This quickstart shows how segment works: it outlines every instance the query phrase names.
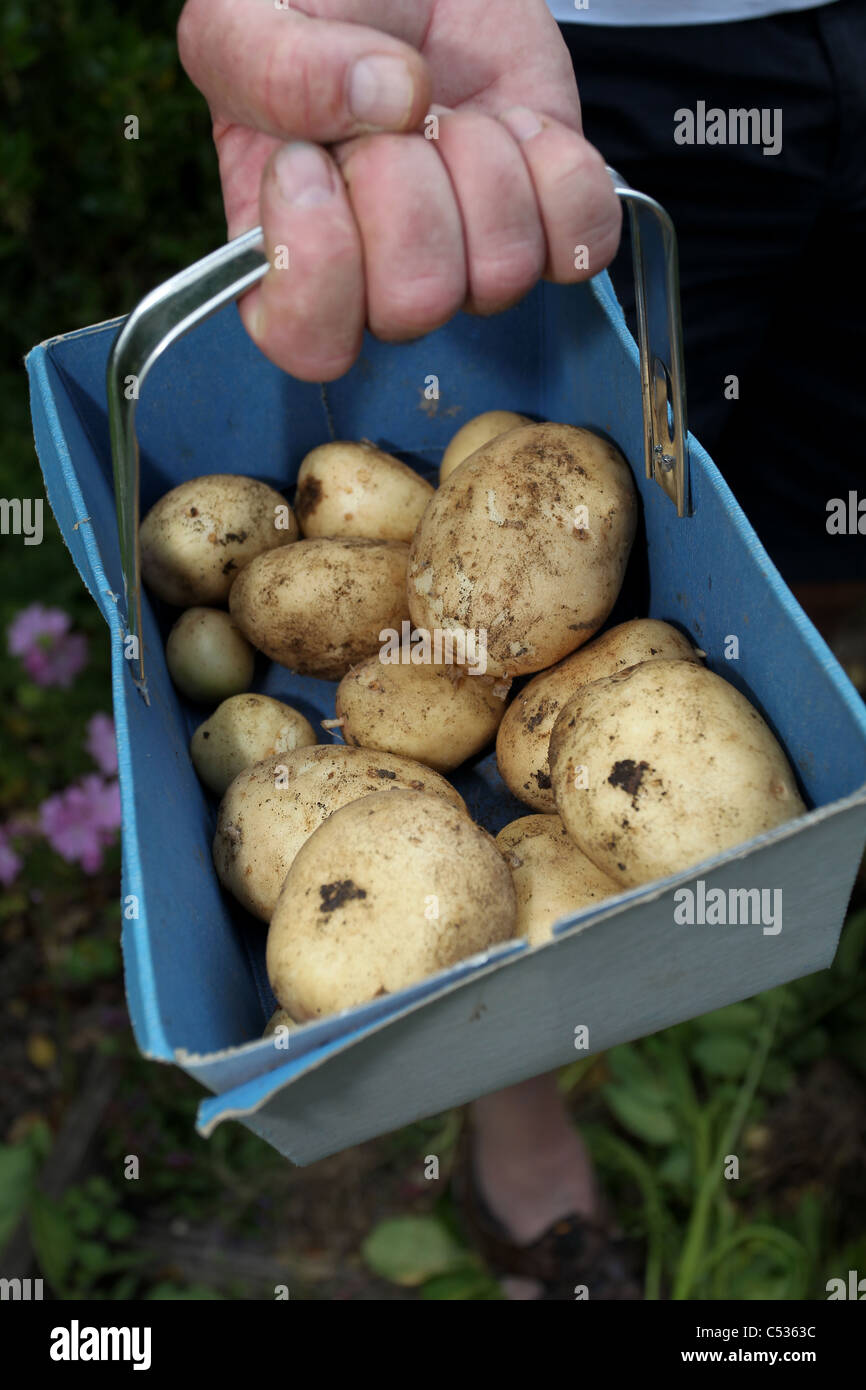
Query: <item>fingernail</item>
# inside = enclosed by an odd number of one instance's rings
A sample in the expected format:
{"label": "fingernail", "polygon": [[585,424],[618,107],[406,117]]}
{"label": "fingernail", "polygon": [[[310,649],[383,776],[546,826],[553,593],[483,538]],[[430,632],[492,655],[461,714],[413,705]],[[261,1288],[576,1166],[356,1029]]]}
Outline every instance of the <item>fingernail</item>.
{"label": "fingernail", "polygon": [[356,120],[368,125],[392,128],[402,126],[408,118],[414,98],[414,83],[409,68],[402,58],[383,55],[373,55],[358,60],[352,68],[349,81],[348,100],[351,113]]}
{"label": "fingernail", "polygon": [[523,142],[531,138],[542,130],[542,123],[538,116],[529,108],[522,106],[516,106],[500,114],[499,119],[519,142]]}
{"label": "fingernail", "polygon": [[320,204],[330,199],[336,190],[331,167],[325,155],[314,145],[303,142],[294,142],[283,147],[275,157],[274,168],[278,189],[284,201],[294,207],[306,208]]}

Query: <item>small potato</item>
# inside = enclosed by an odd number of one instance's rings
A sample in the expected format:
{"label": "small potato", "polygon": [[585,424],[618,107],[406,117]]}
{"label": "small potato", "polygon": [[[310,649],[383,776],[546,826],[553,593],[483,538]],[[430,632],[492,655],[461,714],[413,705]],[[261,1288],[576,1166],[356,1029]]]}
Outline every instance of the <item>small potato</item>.
{"label": "small potato", "polygon": [[185,611],[174,623],[166,641],[166,661],[173,684],[189,699],[198,703],[217,703],[248,688],[254,676],[254,652],[229,614],[217,609],[194,607]]}
{"label": "small potato", "polygon": [[533,678],[517,695],[505,714],[497,738],[497,762],[501,776],[513,794],[538,811],[555,812],[555,803],[550,782],[548,749],[551,731],[561,708],[578,689],[627,666],[654,659],[677,659],[701,661],[697,651],[678,630],[665,622],[649,619],[636,619],[613,627],[553,667]]}
{"label": "small potato", "polygon": [[340,679],[351,665],[376,652],[382,644],[380,633],[384,628],[400,632],[402,622],[408,618],[406,591],[407,546],[403,543],[374,541],[360,538],[309,539],[256,558],[237,578],[230,595],[230,609],[241,630],[253,645],[277,662],[297,672],[326,679]]}
{"label": "small potato", "polygon": [[366,441],[358,443],[339,441],[319,446],[306,455],[299,469],[295,508],[304,537],[363,537],[377,540],[410,541],[434,488],[403,462]]}
{"label": "small potato", "polygon": [[617,883],[594,865],[569,837],[559,815],[525,816],[508,824],[497,834],[496,841],[511,870],[517,896],[517,934],[528,938],[530,945],[538,945],[552,938],[552,927],[557,920],[622,891]]}
{"label": "small potato", "polygon": [[317,743],[316,731],[301,713],[283,702],[260,694],[246,693],[226,699],[194,732],[190,747],[192,761],[200,778],[210,790],[221,796],[235,777],[245,768],[274,755]]}
{"label": "small potato", "polygon": [[440,465],[439,476],[440,485],[471,454],[484,444],[513,428],[530,422],[525,416],[506,410],[493,410],[481,414],[468,421],[454,435],[446,448]]}
{"label": "small potato", "polygon": [[271,757],[242,771],[229,786],[220,805],[212,853],[219,880],[246,909],[266,922],[270,919],[287,870],[306,839],[339,807],[372,793],[398,788],[438,796],[465,814],[465,804],[455,789],[439,774],[413,761],[387,753],[346,747],[321,745]]}
{"label": "small potato", "polygon": [[562,708],[549,741],[551,776],[557,809],[570,836],[591,860],[623,886],[638,886],[689,868],[802,814],[805,809],[786,755],[759,714],[737,689],[701,665],[683,660],[655,660],[625,669],[579,690]]}
{"label": "small potato", "polygon": [[237,574],[257,555],[296,540],[299,533],[296,519],[284,497],[264,483],[242,475],[216,474],[193,479],[170,490],[149,510],[140,527],[141,566],[144,582],[156,596],[177,607],[224,604]]}
{"label": "small potato", "polygon": [[296,1030],[299,1026],[284,1009],[278,1008],[272,1015],[267,1024],[263,1032],[262,1037],[276,1036],[278,1028],[284,1029],[289,1033]]}
{"label": "small potato", "polygon": [[300,1021],[322,1017],[400,989],[515,935],[516,897],[509,870],[491,837],[459,810],[436,797],[399,791],[371,795],[338,809],[305,843],[288,871],[267,935],[267,969],[272,988],[281,1005]]}
{"label": "small potato", "polygon": [[446,665],[383,663],[377,654],[351,669],[343,678],[336,692],[336,714],[343,721],[342,731],[346,744],[384,750],[410,757],[443,773],[451,770],[482,749],[493,738],[504,714],[507,685],[494,678]]}
{"label": "small potato", "polygon": [[440,487],[425,510],[410,547],[408,582],[409,613],[416,628],[449,630],[468,641],[472,633],[485,636],[488,674],[513,677],[545,669],[588,641],[604,623],[619,592],[636,527],[637,507],[633,478],[624,457],[611,443],[587,430],[551,423],[516,427],[476,450]]}

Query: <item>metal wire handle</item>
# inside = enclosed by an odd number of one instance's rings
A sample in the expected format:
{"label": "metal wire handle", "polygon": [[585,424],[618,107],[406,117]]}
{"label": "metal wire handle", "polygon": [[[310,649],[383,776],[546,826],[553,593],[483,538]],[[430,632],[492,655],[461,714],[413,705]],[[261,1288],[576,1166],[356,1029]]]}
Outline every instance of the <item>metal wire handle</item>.
{"label": "metal wire handle", "polygon": [[[133,638],[134,681],[147,701],[141,611],[141,573],[139,535],[140,459],[134,417],[140,390],[152,365],[171,344],[227,303],[240,297],[266,275],[268,264],[261,226],[236,238],[164,282],[145,297],[125,320],[111,349],[107,366],[107,400],[128,636]],[[608,169],[618,196],[627,204],[630,217],[636,291],[647,477],[656,479],[675,503],[680,517],[690,512],[686,414],[676,235],[670,217],[656,201],[632,189],[614,170]]]}

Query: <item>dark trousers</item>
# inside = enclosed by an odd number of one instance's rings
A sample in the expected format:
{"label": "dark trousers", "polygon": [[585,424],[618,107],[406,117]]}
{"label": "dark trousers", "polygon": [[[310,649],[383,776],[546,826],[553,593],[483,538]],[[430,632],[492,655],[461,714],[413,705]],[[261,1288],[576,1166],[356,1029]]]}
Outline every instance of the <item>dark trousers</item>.
{"label": "dark trousers", "polygon": [[[713,457],[788,582],[866,579],[866,535],[828,535],[828,501],[866,492],[866,0],[842,0],[812,11],[720,25],[667,28],[602,28],[577,24],[562,27],[576,67],[586,136],[633,186],[657,198],[671,213],[678,231],[690,427]],[[675,141],[676,111],[697,111],[699,101],[709,108],[781,110],[782,144],[778,154],[763,154],[761,144],[688,144]],[[620,298],[631,311],[631,261],[626,242],[611,272]]]}

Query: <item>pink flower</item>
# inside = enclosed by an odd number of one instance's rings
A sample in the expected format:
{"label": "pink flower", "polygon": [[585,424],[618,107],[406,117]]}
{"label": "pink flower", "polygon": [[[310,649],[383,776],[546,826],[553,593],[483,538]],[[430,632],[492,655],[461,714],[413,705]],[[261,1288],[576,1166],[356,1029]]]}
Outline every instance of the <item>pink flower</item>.
{"label": "pink flower", "polygon": [[6,888],[10,887],[17,877],[23,865],[21,858],[11,847],[8,829],[0,826],[0,881]]}
{"label": "pink flower", "polygon": [[113,719],[102,713],[96,713],[88,722],[87,731],[86,748],[104,776],[108,777],[116,775],[118,770],[118,761]]}
{"label": "pink flower", "polygon": [[69,631],[72,619],[60,609],[45,607],[37,602],[20,611],[7,629],[7,641],[10,654],[20,657],[29,676],[39,685],[68,687],[87,662],[87,643],[84,635]]}
{"label": "pink flower", "polygon": [[90,774],[60,793],[46,799],[40,807],[40,827],[52,847],[68,862],[78,862],[87,873],[96,873],[101,866],[105,847],[112,842],[121,819],[119,784],[115,781],[105,781],[96,774]]}

